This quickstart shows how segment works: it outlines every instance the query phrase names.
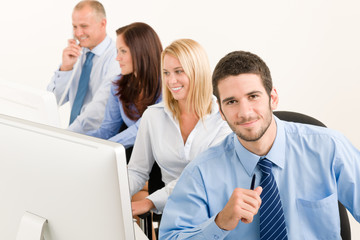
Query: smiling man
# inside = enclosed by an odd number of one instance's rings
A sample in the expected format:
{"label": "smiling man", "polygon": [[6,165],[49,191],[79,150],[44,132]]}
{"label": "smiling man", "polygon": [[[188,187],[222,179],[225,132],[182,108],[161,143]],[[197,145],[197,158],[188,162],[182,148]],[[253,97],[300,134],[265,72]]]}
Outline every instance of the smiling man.
{"label": "smiling man", "polygon": [[[341,239],[338,200],[350,211],[357,221],[360,221],[360,153],[341,133],[325,128],[282,121],[275,117],[272,112],[278,105],[278,94],[273,86],[269,69],[260,57],[248,52],[238,51],[228,54],[218,62],[213,74],[213,85],[223,119],[225,119],[233,131],[220,145],[211,148],[201,154],[186,167],[166,204],[160,227],[160,239],[261,239],[265,240],[280,239],[302,240],[307,239]],[[251,183],[255,175],[255,188]]]}
{"label": "smiling man", "polygon": [[120,65],[115,61],[117,55],[115,43],[106,33],[106,16],[104,8],[99,1],[80,1],[75,7],[72,14],[73,38],[68,40],[68,46],[63,50],[61,66],[55,73],[48,86],[48,91],[52,91],[55,95],[60,106],[69,101],[71,108],[71,113],[68,130],[83,133],[96,129],[100,126],[104,115],[105,107],[110,91],[110,85],[115,76],[120,74]]}

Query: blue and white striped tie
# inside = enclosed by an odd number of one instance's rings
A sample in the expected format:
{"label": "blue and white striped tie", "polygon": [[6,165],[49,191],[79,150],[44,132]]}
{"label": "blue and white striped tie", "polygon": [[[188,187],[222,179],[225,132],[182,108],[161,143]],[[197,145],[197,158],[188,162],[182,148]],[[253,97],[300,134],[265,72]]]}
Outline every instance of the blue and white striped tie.
{"label": "blue and white striped tie", "polygon": [[272,166],[272,162],[265,158],[264,158],[257,162],[263,175],[260,184],[263,190],[260,196],[262,200],[262,203],[260,207],[260,240],[278,240],[287,239],[287,233],[285,220],[281,201],[277,185],[271,170]]}

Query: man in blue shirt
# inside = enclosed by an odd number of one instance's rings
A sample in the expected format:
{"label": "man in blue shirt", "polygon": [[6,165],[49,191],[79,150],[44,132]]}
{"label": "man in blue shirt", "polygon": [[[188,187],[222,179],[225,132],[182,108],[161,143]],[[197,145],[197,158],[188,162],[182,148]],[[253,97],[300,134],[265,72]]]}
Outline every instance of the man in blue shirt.
{"label": "man in blue shirt", "polygon": [[[227,54],[217,65],[213,74],[213,86],[223,118],[227,121],[233,132],[219,145],[209,149],[201,154],[186,167],[166,204],[160,227],[160,239],[261,239],[322,239],[341,239],[338,200],[349,210],[358,222],[360,221],[360,153],[343,135],[330,129],[308,125],[281,121],[272,114],[278,103],[277,91],[273,87],[269,69],[260,57],[248,52],[237,51]],[[267,187],[262,188],[262,179],[267,177],[261,165],[264,159],[271,164],[271,175],[280,200],[281,215],[274,218],[282,221],[283,231],[271,230],[267,237],[262,237],[261,208],[275,193],[268,199],[262,193]],[[254,190],[249,189],[254,174],[256,178]],[[270,209],[269,219],[274,217],[271,212],[275,207]],[[266,226],[275,226],[274,222]]]}
{"label": "man in blue shirt", "polygon": [[[79,105],[80,111],[72,114],[68,129],[75,132],[84,133],[93,130],[98,129],[104,117],[106,103],[110,93],[110,86],[113,79],[121,72],[119,64],[116,60],[117,53],[115,43],[106,33],[106,14],[103,6],[100,2],[91,0],[92,1],[80,1],[74,8],[72,15],[73,34],[75,39],[68,39],[68,46],[63,50],[61,66],[55,73],[50,82],[47,89],[55,94],[58,104],[61,105],[69,101],[72,111],[80,84],[80,77],[84,68],[86,57],[90,52],[93,54],[91,71],[88,83],[86,83],[83,89],[87,89],[84,97]],[[80,42],[77,45],[76,39]]]}

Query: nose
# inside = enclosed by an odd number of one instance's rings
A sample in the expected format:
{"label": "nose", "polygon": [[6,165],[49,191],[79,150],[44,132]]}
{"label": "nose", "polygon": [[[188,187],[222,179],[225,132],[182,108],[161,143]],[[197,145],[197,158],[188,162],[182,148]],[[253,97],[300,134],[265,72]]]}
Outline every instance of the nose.
{"label": "nose", "polygon": [[243,101],[239,101],[238,108],[238,116],[239,118],[243,118],[247,119],[251,114],[251,112],[252,112],[250,103],[244,100]]}
{"label": "nose", "polygon": [[79,38],[83,33],[84,32],[80,29],[82,28],[75,28],[73,31],[75,37],[79,39]]}
{"label": "nose", "polygon": [[120,53],[117,53],[116,60],[117,61],[119,61],[120,63],[121,58]]}
{"label": "nose", "polygon": [[169,84],[173,84],[177,82],[176,78],[175,78],[174,74],[169,73],[169,74],[166,78],[166,79]]}

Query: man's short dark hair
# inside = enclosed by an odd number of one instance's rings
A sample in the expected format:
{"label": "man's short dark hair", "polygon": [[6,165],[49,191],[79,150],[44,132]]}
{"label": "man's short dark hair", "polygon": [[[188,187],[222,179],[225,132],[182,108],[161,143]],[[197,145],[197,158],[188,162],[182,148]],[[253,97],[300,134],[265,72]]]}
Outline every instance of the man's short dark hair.
{"label": "man's short dark hair", "polygon": [[220,98],[218,90],[218,83],[222,80],[230,76],[235,76],[246,73],[250,73],[259,75],[262,80],[263,85],[268,95],[270,96],[272,88],[272,80],[269,68],[261,58],[256,55],[249,52],[241,51],[235,51],[228,54],[219,61],[214,70],[212,78],[213,88],[214,94],[220,102]]}

